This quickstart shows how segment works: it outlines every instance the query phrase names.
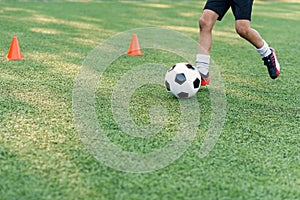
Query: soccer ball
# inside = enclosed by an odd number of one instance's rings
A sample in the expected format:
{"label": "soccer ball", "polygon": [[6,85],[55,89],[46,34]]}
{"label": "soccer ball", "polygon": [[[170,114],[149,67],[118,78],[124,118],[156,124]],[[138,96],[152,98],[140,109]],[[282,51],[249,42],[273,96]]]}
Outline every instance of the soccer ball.
{"label": "soccer ball", "polygon": [[177,63],[172,67],[168,70],[165,76],[165,85],[167,90],[172,94],[178,98],[187,98],[191,97],[196,94],[200,87],[201,83],[201,78],[200,74],[197,69],[190,64],[188,63]]}

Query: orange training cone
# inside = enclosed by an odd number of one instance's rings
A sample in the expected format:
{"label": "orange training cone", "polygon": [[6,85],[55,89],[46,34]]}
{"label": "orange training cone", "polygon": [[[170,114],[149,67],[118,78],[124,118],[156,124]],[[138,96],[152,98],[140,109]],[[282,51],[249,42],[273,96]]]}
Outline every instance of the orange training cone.
{"label": "orange training cone", "polygon": [[8,54],[6,58],[9,60],[22,60],[22,55],[18,41],[17,37],[13,37],[12,42],[10,46],[10,48]]}
{"label": "orange training cone", "polygon": [[132,38],[127,54],[133,56],[143,55],[143,52],[141,51],[137,36],[138,35],[134,34],[133,33]]}

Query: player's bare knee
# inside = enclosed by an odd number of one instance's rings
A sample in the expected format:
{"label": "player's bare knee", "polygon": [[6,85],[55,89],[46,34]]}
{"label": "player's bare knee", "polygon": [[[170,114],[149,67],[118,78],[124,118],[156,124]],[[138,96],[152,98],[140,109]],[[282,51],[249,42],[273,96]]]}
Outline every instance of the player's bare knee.
{"label": "player's bare knee", "polygon": [[239,35],[239,36],[243,38],[247,38],[248,34],[249,36],[250,28],[247,26],[236,26],[236,31]]}
{"label": "player's bare knee", "polygon": [[200,16],[199,23],[200,30],[212,30],[213,25],[213,21],[209,19],[206,17],[202,16],[201,18]]}

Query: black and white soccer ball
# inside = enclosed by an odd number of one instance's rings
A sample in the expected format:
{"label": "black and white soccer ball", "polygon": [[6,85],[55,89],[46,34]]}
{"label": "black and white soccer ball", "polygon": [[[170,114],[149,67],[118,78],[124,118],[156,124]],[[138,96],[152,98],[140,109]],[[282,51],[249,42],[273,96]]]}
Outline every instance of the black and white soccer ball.
{"label": "black and white soccer ball", "polygon": [[201,78],[200,74],[197,69],[190,64],[188,63],[177,63],[172,67],[168,70],[165,76],[165,85],[167,90],[172,94],[178,98],[189,98],[195,95],[199,89],[201,85]]}

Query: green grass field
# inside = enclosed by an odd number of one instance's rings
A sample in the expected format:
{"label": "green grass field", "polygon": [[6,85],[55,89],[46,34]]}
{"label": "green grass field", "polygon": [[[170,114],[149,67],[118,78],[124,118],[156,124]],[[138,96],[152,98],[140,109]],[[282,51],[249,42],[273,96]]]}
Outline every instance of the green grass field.
{"label": "green grass field", "polygon": [[[91,154],[81,140],[74,122],[74,111],[72,107],[72,99],[74,83],[84,61],[89,53],[100,44],[116,34],[136,28],[155,27],[167,28],[179,32],[197,41],[198,35],[198,22],[204,1],[176,1],[129,1],[125,2],[113,1],[97,2],[93,1],[71,2],[56,1],[38,2],[0,1],[0,178],[0,199],[158,199],[267,199],[271,200],[300,199],[300,118],[299,43],[300,3],[254,1],[252,25],[277,52],[282,68],[282,73],[276,81],[270,79],[266,69],[252,46],[238,37],[234,30],[234,20],[230,11],[221,22],[217,22],[214,31],[214,40],[211,56],[218,66],[225,83],[226,97],[226,119],[223,131],[215,146],[208,156],[199,159],[199,151],[209,125],[211,111],[209,88],[201,88],[196,97],[200,104],[201,123],[196,138],[188,149],[178,160],[166,167],[149,173],[127,173],[111,168],[100,162]],[[170,96],[163,88],[153,85],[138,89],[134,94],[130,103],[130,110],[133,120],[140,125],[149,124],[149,106],[157,103],[168,108],[170,121],[167,128],[170,132],[157,135],[148,140],[136,138],[120,131],[113,118],[110,102],[113,88],[122,75],[137,65],[145,63],[163,63],[170,67],[181,58],[171,53],[153,49],[143,49],[145,55],[140,57],[121,56],[109,66],[97,88],[95,106],[99,122],[112,141],[127,151],[150,152],[167,144],[172,137],[178,115],[178,101]],[[18,36],[24,60],[20,61],[9,61],[5,59],[13,36]]]}

